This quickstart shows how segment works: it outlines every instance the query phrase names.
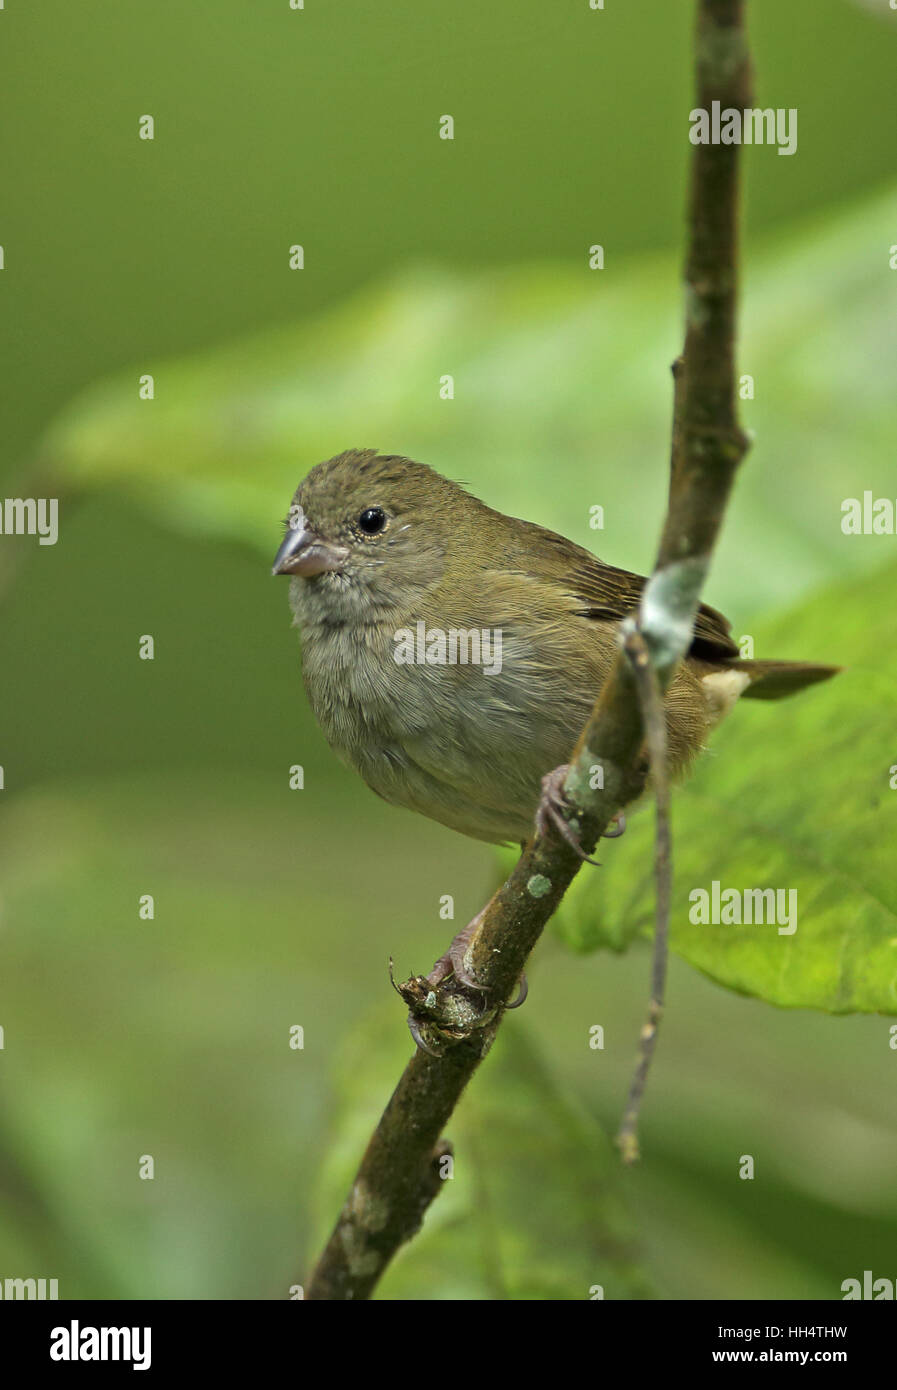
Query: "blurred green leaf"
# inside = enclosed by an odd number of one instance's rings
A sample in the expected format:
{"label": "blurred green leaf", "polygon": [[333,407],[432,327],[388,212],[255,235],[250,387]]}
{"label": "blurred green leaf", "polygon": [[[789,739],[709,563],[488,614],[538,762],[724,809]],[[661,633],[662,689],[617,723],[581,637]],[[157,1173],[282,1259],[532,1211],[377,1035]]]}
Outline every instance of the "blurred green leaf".
{"label": "blurred green leaf", "polygon": [[[671,948],[721,984],[781,1006],[812,1007],[838,1013],[856,1011],[897,1013],[897,885],[893,870],[893,848],[897,834],[897,792],[889,788],[889,769],[897,760],[893,718],[897,663],[897,613],[893,605],[897,567],[827,592],[756,632],[757,653],[840,661],[847,667],[832,681],[783,703],[742,702],[714,737],[712,747],[674,801],[674,885]],[[601,871],[581,871],[554,922],[565,940],[577,950],[620,949],[651,923],[653,910],[652,863],[653,813],[632,816],[624,839],[600,846]],[[793,935],[779,935],[776,925],[701,925],[690,922],[690,891],[711,888],[712,881],[739,889],[772,887],[797,890],[797,926]]]}
{"label": "blurred green leaf", "polygon": [[[668,365],[679,349],[682,329],[678,261],[664,255],[600,272],[529,266],[463,275],[421,265],[295,328],[280,328],[195,357],[158,363],[153,400],[139,400],[136,372],[115,376],[80,397],[48,434],[41,459],[72,487],[124,486],[176,528],[241,538],[272,554],[294,487],[314,463],[350,446],[373,446],[414,456],[467,483],[491,505],[550,525],[631,570],[649,567],[665,503],[671,385]],[[738,609],[781,602],[820,583],[875,564],[881,548],[840,533],[843,495],[891,495],[895,409],[891,355],[897,277],[887,264],[897,202],[893,189],[856,209],[767,242],[747,268],[740,370],[753,378],[754,398],[743,401],[744,422],[758,435],[716,561],[711,601]],[[604,531],[589,530],[592,504],[604,506]],[[440,379],[454,377],[454,400],[440,399]]]}
{"label": "blurred green leaf", "polygon": [[[390,948],[405,958],[422,936],[419,918],[434,898],[430,857],[407,838],[402,887],[408,921],[396,923],[393,902],[370,891],[397,840],[375,803],[352,806],[359,839],[348,863],[341,838],[346,814],[337,786],[311,777],[303,793],[289,793],[285,775],[194,769],[77,780],[0,798],[0,1021],[5,1029],[0,1102],[0,1275],[16,1273],[19,1250],[32,1250],[32,1271],[60,1277],[60,1297],[288,1297],[306,1237],[308,1197],[325,1137],[330,1053],[340,1029],[364,1007],[371,987],[390,997],[385,961]],[[456,836],[441,869],[451,882],[470,872],[466,841]],[[157,1159],[153,1182],[138,1179],[138,1157],[147,1152]],[[148,891],[154,896],[154,919],[138,917],[138,897]],[[298,1023],[306,1030],[302,1051],[289,1047],[290,1029]],[[418,948],[432,960],[439,926]],[[393,1005],[395,1036],[407,1037]],[[411,837],[427,826],[409,817]]]}
{"label": "blurred green leaf", "polygon": [[[506,1023],[488,1059],[465,1094],[447,1129],[454,1146],[454,1174],[429,1210],[421,1233],[400,1252],[378,1288],[383,1299],[530,1299],[589,1300],[593,1286],[601,1285],[605,1298],[648,1298],[653,1290],[638,1261],[631,1220],[622,1197],[623,1170],[604,1133],[548,1069],[519,1022]],[[364,1024],[345,1045],[336,1071],[337,1115],[317,1201],[319,1247],[323,1245],[350,1186],[363,1148],[407,1059],[411,1042],[397,1027],[392,1006]]]}

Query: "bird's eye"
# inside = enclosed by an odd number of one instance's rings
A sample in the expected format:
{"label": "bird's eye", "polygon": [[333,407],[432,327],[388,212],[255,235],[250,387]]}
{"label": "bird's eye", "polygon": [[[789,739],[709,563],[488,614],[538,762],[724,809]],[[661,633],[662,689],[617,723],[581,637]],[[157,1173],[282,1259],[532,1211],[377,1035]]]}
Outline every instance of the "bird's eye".
{"label": "bird's eye", "polygon": [[384,528],[386,521],[386,514],[380,507],[365,509],[358,518],[358,525],[363,532],[370,535],[377,534]]}

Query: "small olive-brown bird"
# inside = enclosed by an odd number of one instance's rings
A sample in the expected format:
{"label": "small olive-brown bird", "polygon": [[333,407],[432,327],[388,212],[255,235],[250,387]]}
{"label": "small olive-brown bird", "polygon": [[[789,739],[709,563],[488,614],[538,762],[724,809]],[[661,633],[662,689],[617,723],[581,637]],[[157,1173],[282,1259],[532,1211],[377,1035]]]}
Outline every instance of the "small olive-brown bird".
{"label": "small olive-brown bird", "polygon": [[[304,683],[313,711],[331,746],[382,797],[482,841],[522,842],[532,834],[544,776],[568,759],[616,655],[618,622],[637,609],[645,578],[608,565],[558,533],[494,510],[424,464],[368,449],[349,451],[313,467],[294,495],[286,534],[272,572],[292,576],[289,596],[301,638]],[[741,660],[727,621],[711,607],[700,606],[691,646],[665,698],[671,768],[679,771],[702,749],[709,731],[739,698],[778,699],[829,677],[840,668],[809,663]]]}

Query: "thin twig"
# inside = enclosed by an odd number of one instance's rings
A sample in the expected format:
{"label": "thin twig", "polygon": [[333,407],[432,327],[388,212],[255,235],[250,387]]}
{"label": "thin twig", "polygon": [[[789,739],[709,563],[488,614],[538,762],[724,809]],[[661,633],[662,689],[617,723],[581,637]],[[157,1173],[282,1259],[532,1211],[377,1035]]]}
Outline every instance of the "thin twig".
{"label": "thin twig", "polygon": [[[669,934],[672,860],[665,722],[660,701],[684,652],[670,645],[670,611],[692,624],[699,594],[735,471],[749,444],[737,423],[735,380],[735,332],[737,307],[738,147],[700,145],[694,150],[689,217],[690,237],[686,269],[687,313],[684,353],[673,363],[674,397],[669,502],[655,573],[642,605],[640,629],[630,628],[623,647],[633,665],[645,727],[656,801],[655,874],[656,900],[651,996],[627,1103],[617,1141],[625,1163],[634,1163],[639,1155],[637,1124],[664,1004]],[[713,101],[743,110],[751,105],[749,54],[743,28],[743,0],[705,0],[699,5],[697,29],[697,107],[709,111]],[[691,566],[684,565],[682,534],[689,535]],[[702,491],[702,506],[694,507],[695,487]],[[660,589],[660,623],[653,621]]]}
{"label": "thin twig", "polygon": [[651,660],[649,648],[634,622],[625,633],[624,650],[632,665],[642,710],[656,806],[655,856],[654,862],[656,905],[652,966],[651,996],[646,1023],[641,1030],[638,1060],[631,1084],[626,1108],[617,1139],[624,1162],[631,1165],[639,1158],[638,1117],[657,1038],[658,1029],[664,1008],[670,919],[672,851],[670,805],[670,783],[667,756],[667,734],[665,714],[659,682]]}

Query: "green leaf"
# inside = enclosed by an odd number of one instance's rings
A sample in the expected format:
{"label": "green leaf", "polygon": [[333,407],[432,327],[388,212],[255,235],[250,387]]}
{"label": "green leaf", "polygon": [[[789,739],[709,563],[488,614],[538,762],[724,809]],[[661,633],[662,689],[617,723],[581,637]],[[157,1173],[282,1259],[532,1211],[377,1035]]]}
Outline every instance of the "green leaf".
{"label": "green leaf", "polygon": [[[97,385],[78,399],[45,438],[40,461],[71,488],[122,487],[176,529],[248,540],[269,558],[296,484],[316,461],[355,445],[415,456],[469,485],[491,505],[559,530],[630,570],[650,567],[666,500],[672,360],[682,340],[679,260],[666,256],[613,262],[602,273],[541,264],[462,275],[432,267],[415,267],[296,327],[280,328],[192,357],[153,364],[155,399],[139,400],[137,369]],[[757,436],[718,554],[710,602],[730,608],[732,620],[876,563],[871,549],[840,533],[840,500],[868,488],[884,496],[892,491],[893,378],[890,348],[897,302],[897,276],[888,268],[887,249],[893,240],[895,194],[890,190],[857,208],[766,241],[747,264],[739,371],[753,377],[753,397],[741,403],[745,423]],[[604,507],[604,529],[590,530],[591,506]],[[440,398],[440,380],[454,377],[454,400]]]}
{"label": "green leaf", "polygon": [[[631,1221],[620,1192],[624,1171],[602,1130],[548,1070],[518,1020],[508,1020],[446,1129],[454,1149],[454,1173],[429,1209],[421,1232],[399,1252],[378,1288],[378,1297],[389,1299],[589,1300],[599,1285],[605,1298],[648,1298],[653,1292],[639,1265]],[[337,1068],[338,1114],[319,1186],[317,1252],[327,1238],[349,1188],[365,1144],[408,1057],[410,1040],[397,1023],[394,1003],[359,1027],[344,1048]]]}
{"label": "green leaf", "polygon": [[[757,654],[840,662],[847,667],[833,680],[783,702],[741,702],[714,736],[688,784],[673,797],[674,885],[671,948],[720,984],[781,1006],[897,1014],[897,879],[894,874],[894,845],[897,840],[897,791],[890,788],[890,767],[897,762],[893,691],[897,688],[897,566],[825,593],[755,633]],[[652,922],[653,813],[632,814],[625,837],[599,847],[602,869],[581,871],[555,920],[559,933],[574,949],[622,948]],[[780,934],[776,925],[701,925],[691,921],[691,891],[710,888],[714,879],[725,889],[776,888],[796,890],[797,914],[794,934]]]}

